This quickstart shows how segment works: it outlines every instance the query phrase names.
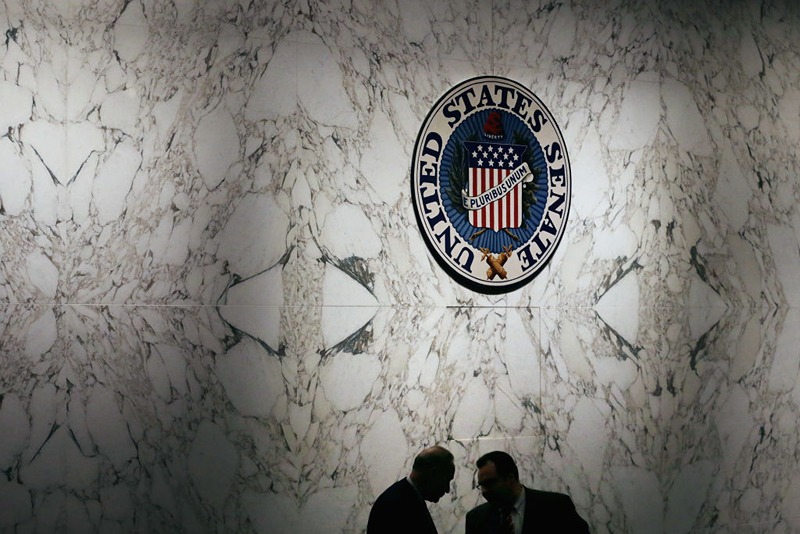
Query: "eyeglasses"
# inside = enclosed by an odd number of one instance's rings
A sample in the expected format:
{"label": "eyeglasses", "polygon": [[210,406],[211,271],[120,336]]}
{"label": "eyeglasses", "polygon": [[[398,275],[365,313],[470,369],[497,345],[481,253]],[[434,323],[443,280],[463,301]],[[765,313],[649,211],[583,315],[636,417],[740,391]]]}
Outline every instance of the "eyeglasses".
{"label": "eyeglasses", "polygon": [[485,490],[489,490],[496,486],[500,480],[499,476],[485,479],[481,482],[474,481],[474,485],[475,489]]}

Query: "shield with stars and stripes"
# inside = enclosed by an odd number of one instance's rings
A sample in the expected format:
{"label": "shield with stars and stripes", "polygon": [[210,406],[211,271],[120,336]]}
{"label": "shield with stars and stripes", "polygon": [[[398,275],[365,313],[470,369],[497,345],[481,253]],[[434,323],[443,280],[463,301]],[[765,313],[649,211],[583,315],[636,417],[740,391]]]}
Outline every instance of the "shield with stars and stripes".
{"label": "shield with stars and stripes", "polygon": [[522,156],[527,148],[523,145],[465,141],[465,146],[468,156],[468,177],[467,194],[470,198],[472,205],[469,209],[469,223],[476,228],[486,228],[496,231],[508,228],[519,228],[523,222],[523,181],[513,179],[513,172],[518,174],[524,165]]}

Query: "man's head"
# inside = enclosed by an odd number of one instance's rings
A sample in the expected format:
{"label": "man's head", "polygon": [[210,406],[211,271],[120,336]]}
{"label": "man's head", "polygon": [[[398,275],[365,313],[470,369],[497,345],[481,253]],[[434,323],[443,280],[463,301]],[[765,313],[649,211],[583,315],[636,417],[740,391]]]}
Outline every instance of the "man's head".
{"label": "man's head", "polygon": [[454,477],[455,469],[453,455],[445,448],[438,446],[434,446],[425,449],[417,455],[414,461],[410,478],[424,499],[431,502],[437,502],[445,493],[449,493],[450,483]]}
{"label": "man's head", "polygon": [[503,451],[494,451],[481,456],[476,463],[477,469],[477,484],[486,500],[501,507],[507,507],[513,505],[523,488],[519,480],[518,469],[512,457]]}

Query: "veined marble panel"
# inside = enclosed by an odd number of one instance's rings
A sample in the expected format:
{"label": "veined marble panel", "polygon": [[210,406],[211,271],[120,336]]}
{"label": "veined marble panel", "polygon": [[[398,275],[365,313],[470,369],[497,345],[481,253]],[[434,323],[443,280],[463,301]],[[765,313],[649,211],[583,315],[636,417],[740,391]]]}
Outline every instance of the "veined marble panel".
{"label": "veined marble panel", "polygon": [[[474,460],[487,450],[505,449],[518,458],[526,484],[570,493],[595,532],[759,531],[792,532],[799,524],[793,505],[800,484],[792,467],[797,464],[800,393],[795,311],[758,317],[727,315],[694,341],[690,325],[665,319],[663,336],[648,332],[629,344],[595,312],[485,308],[431,309],[374,308],[369,318],[359,309],[338,307],[334,318],[343,329],[364,324],[342,341],[316,325],[289,336],[281,354],[260,339],[225,325],[225,310],[205,307],[14,306],[5,308],[0,325],[3,357],[0,414],[2,468],[11,475],[0,489],[4,498],[19,505],[1,515],[2,527],[90,532],[113,528],[148,531],[166,529],[274,532],[275,517],[290,531],[361,531],[376,494],[407,472],[414,454],[425,445],[442,442],[456,454],[458,471],[449,496],[430,508],[442,532],[460,532],[465,512],[481,500],[474,486]],[[283,316],[309,314],[287,306]]]}
{"label": "veined marble panel", "polygon": [[225,494],[232,480],[231,464],[239,460],[214,425],[215,386],[206,379],[215,355],[224,351],[225,330],[213,309],[136,308],[73,306],[39,307],[16,305],[2,309],[3,358],[0,421],[2,431],[3,501],[15,506],[4,506],[0,519],[2,530],[81,532],[191,530],[204,532],[208,512]]}
{"label": "veined marble panel", "polygon": [[[416,309],[338,307],[332,315],[324,305],[315,311],[284,306],[281,322],[290,326],[278,351],[259,337],[226,324],[224,307],[17,306],[5,308],[0,325],[3,355],[0,424],[3,436],[0,459],[7,476],[0,493],[19,506],[0,515],[1,528],[14,528],[92,532],[110,529],[275,532],[271,517],[285,521],[286,531],[362,530],[374,496],[408,471],[410,459],[426,444],[446,443],[470,463],[484,445],[513,436],[521,443],[542,443],[539,419],[540,386],[536,314],[500,308]],[[475,500],[471,467],[466,462],[453,489],[453,501],[439,512],[443,525],[455,526]],[[269,309],[253,307],[250,314],[270,313]]]}
{"label": "veined marble panel", "polygon": [[[393,63],[398,60],[428,62],[432,59],[480,63],[491,57],[492,3],[480,0],[461,0],[433,3],[416,0],[399,3],[389,0],[380,0],[372,2],[334,0],[301,8],[300,29],[318,34],[326,44],[338,50],[358,49],[371,56],[370,62],[382,66],[383,62]],[[379,71],[390,75],[393,70],[390,64],[387,69]]]}
{"label": "veined marble panel", "polygon": [[[19,242],[19,261],[6,261],[9,300],[45,296],[60,302],[217,303],[227,288],[284,264],[291,245],[292,191],[279,186],[295,155],[297,126],[288,114],[274,113],[296,101],[295,75],[283,87],[283,100],[270,99],[267,107],[264,94],[274,88],[262,81],[285,78],[284,66],[294,67],[297,56],[294,40],[286,43],[287,54],[280,55],[276,45],[287,30],[265,24],[254,38],[236,28],[237,13],[228,23],[221,19],[209,27],[200,23],[211,16],[209,9],[190,9],[188,18],[173,10],[136,2],[95,10],[83,5],[66,6],[67,11],[79,10],[91,24],[65,24],[45,6],[41,11],[32,7],[8,26],[3,87],[4,101],[11,103],[2,113],[10,132],[0,139],[5,171],[0,187],[3,215],[10,219],[3,229],[4,248]],[[274,304],[280,285],[259,296],[258,304]],[[44,229],[36,240],[24,236],[37,226]]]}
{"label": "veined marble panel", "polygon": [[600,84],[645,76],[650,82],[672,77],[688,85],[721,91],[731,88],[742,89],[756,81],[783,92],[797,86],[797,70],[785,67],[798,61],[796,44],[800,41],[800,34],[795,23],[799,15],[796,4],[790,1],[779,1],[764,5],[752,2],[741,2],[721,10],[714,6],[682,0],[665,4],[657,1],[633,2],[622,0],[601,3],[578,0],[555,5],[541,1],[506,0],[494,4],[494,41],[498,64],[531,66],[572,79],[594,79]]}
{"label": "veined marble panel", "polygon": [[[89,117],[80,123],[103,132],[109,137],[98,152],[92,152],[84,166],[87,170],[89,208],[77,232],[96,249],[85,258],[86,283],[74,290],[80,301],[216,303],[229,285],[253,279],[280,264],[290,245],[288,201],[276,185],[270,168],[272,158],[288,160],[292,150],[272,150],[283,143],[283,134],[293,143],[293,127],[283,128],[258,111],[254,113],[250,101],[253,86],[272,56],[273,42],[250,38],[231,25],[223,25],[215,31],[176,33],[164,24],[143,25],[146,9],[131,3],[119,21],[85,36],[81,48],[72,52],[76,72],[91,68],[96,83],[74,104],[76,115]],[[272,303],[276,297],[269,292],[260,303]],[[115,242],[124,248],[104,246]]]}
{"label": "veined marble panel", "polygon": [[[337,43],[326,44],[312,32],[274,24],[270,17],[285,11],[246,14],[231,7],[230,20],[200,29],[192,26],[209,17],[207,10],[165,9],[135,2],[97,10],[77,5],[64,7],[69,13],[79,13],[98,24],[56,28],[65,37],[62,70],[50,76],[54,86],[38,88],[39,101],[60,97],[55,122],[30,126],[27,144],[36,149],[38,141],[60,134],[65,142],[40,147],[46,173],[53,177],[49,195],[28,195],[36,205],[51,202],[35,213],[68,237],[68,263],[56,267],[40,285],[61,283],[62,302],[273,304],[284,288],[279,284],[249,295],[248,301],[230,300],[225,288],[257,278],[279,266],[298,266],[299,274],[283,269],[292,296],[312,293],[316,286],[305,287],[307,256],[314,262],[327,253],[340,254],[336,261],[360,263],[397,243],[366,239],[350,251],[362,235],[341,233],[343,223],[367,231],[357,218],[375,215],[380,205],[388,224],[407,230],[411,209],[397,211],[397,202],[404,197],[405,171],[417,121],[409,119],[409,86],[397,80],[420,78],[416,59],[394,65],[391,55],[384,60],[372,56],[364,41],[343,48]],[[359,200],[360,186],[345,201],[333,192],[342,190],[343,169],[356,169],[350,177],[371,184],[372,195]],[[289,261],[295,238],[315,240],[296,261]],[[5,193],[9,209],[25,214],[23,193],[12,199]],[[341,146],[354,146],[356,162],[335,157]],[[387,81],[389,99],[375,89],[377,71]],[[48,9],[28,11],[27,16],[58,20]],[[462,35],[445,24],[436,35]],[[369,118],[378,106],[392,106],[388,113]],[[404,126],[402,140],[396,138],[394,122]],[[367,146],[349,141],[357,130]],[[300,13],[300,20],[314,20],[318,13]],[[394,169],[393,177],[380,176],[382,168]],[[396,147],[388,160],[384,147]]]}
{"label": "veined marble panel", "polygon": [[[600,288],[620,270],[635,267],[643,301],[672,306],[693,305],[693,288],[703,283],[713,290],[712,301],[729,306],[795,305],[798,283],[793,268],[797,239],[798,164],[795,149],[800,111],[795,85],[799,57],[788,43],[797,42],[796,9],[779,3],[762,12],[742,4],[722,14],[687,5],[650,3],[634,10],[624,2],[598,5],[578,2],[556,6],[512,2],[499,7],[517,15],[497,18],[508,27],[498,33],[499,72],[526,82],[549,105],[565,131],[573,167],[573,207],[565,242],[571,249],[556,257],[545,276],[549,287],[531,291],[534,304],[596,305],[598,295],[582,295],[570,275],[576,268],[565,261],[582,262],[588,269],[580,273],[585,288]],[[709,22],[684,31],[678,21],[688,16]],[[536,32],[517,24],[519,13],[527,13]],[[523,47],[504,46],[521,40]],[[625,51],[613,54],[603,53],[604,49]]]}
{"label": "veined marble panel", "polygon": [[[503,309],[444,308],[322,307],[318,310],[287,307],[284,313],[301,315],[287,337],[285,353],[279,357],[284,389],[267,415],[279,425],[280,437],[272,456],[253,450],[253,461],[267,462],[268,478],[249,481],[244,502],[253,527],[259,532],[317,531],[320,518],[325,518],[327,530],[362,531],[372,502],[383,489],[407,473],[412,458],[423,446],[443,442],[461,459],[451,501],[436,512],[444,531],[453,531],[476,500],[470,464],[485,442],[508,442],[509,434],[526,443],[541,440],[539,421],[540,378],[536,344],[538,315]],[[239,382],[233,381],[224,387],[239,412],[255,407],[241,398]],[[247,422],[252,439],[262,440],[263,422],[254,419]],[[230,351],[253,351],[256,346],[251,338],[244,337]],[[241,376],[255,376],[245,368],[239,367]],[[321,315],[316,323],[303,314]]]}
{"label": "veined marble panel", "polygon": [[[691,2],[480,2],[164,2],[160,0],[35,2],[5,1],[0,7],[0,161],[0,394],[0,502],[0,531],[274,531],[277,517],[287,532],[361,531],[376,494],[406,473],[417,450],[441,442],[455,452],[458,470],[450,495],[431,508],[441,532],[461,532],[464,513],[480,501],[473,479],[475,458],[494,447],[510,451],[519,459],[525,483],[570,493],[595,532],[800,532],[798,339],[800,200],[796,147],[800,140],[800,16],[793,2],[739,3],[724,10]],[[575,190],[567,237],[550,265],[530,286],[507,296],[479,296],[451,282],[430,257],[415,224],[406,183],[415,134],[428,109],[450,85],[479,74],[509,75],[530,86],[554,113],[568,140]]]}
{"label": "veined marble panel", "polygon": [[765,530],[792,533],[798,526],[794,500],[796,481],[791,467],[800,453],[796,430],[800,417],[797,400],[800,375],[795,338],[796,311],[765,310],[760,313],[726,313],[705,331],[696,329],[684,310],[662,309],[662,321],[629,340],[605,321],[602,310],[542,310],[542,339],[544,348],[542,416],[551,447],[545,450],[544,463],[552,469],[556,480],[566,480],[578,504],[588,510],[597,531],[660,532]]}
{"label": "veined marble panel", "polygon": [[26,22],[21,12],[12,6],[0,7],[0,16],[6,41],[0,52],[0,99],[3,103],[0,113],[0,198],[0,248],[3,258],[0,268],[0,299],[4,302],[46,302],[58,300],[62,293],[60,271],[66,259],[68,240],[66,228],[58,223],[64,196],[63,177],[50,169],[63,169],[66,161],[66,132],[61,123],[66,107],[66,90],[58,81],[65,75],[67,66],[65,44],[54,26]]}
{"label": "veined marble panel", "polygon": [[[285,272],[291,295],[310,294],[317,288],[304,265],[319,258],[362,264],[378,303],[497,303],[454,285],[432,262],[416,231],[404,188],[407,162],[417,126],[432,101],[452,82],[496,68],[477,54],[454,55],[455,48],[479,49],[482,38],[445,23],[415,29],[405,19],[423,20],[428,8],[381,12],[384,33],[395,36],[376,57],[377,33],[364,27],[370,7],[354,6],[346,22],[333,24],[342,13],[320,9],[296,12],[274,4],[252,14],[230,5],[223,20],[199,32],[197,25],[222,15],[212,9],[178,7],[162,11],[152,4],[130,3],[115,19],[113,7],[85,13],[101,25],[71,35],[65,74],[49,77],[65,91],[69,109],[57,111],[63,123],[28,127],[30,145],[54,132],[67,138],[64,144],[42,149],[55,181],[50,195],[30,197],[53,205],[33,213],[62,225],[59,233],[70,236],[69,255],[81,258],[57,269],[66,300],[82,302],[218,302],[226,288],[288,263],[301,272]],[[783,133],[792,133],[791,112],[800,113],[796,98],[783,81],[773,88],[790,119],[761,143],[728,139],[767,105],[757,91],[751,104],[736,106],[735,122],[720,123],[713,107],[723,97],[697,82],[672,80],[660,63],[623,76],[599,77],[600,63],[589,73],[536,69],[509,56],[499,69],[530,83],[562,118],[574,157],[576,192],[568,242],[581,246],[599,235],[611,236],[608,250],[595,250],[590,288],[626,264],[641,266],[642,284],[651,286],[659,303],[683,299],[696,271],[715,277],[712,289],[733,305],[797,300],[791,254],[776,252],[796,239],[794,199],[792,143],[779,144]],[[752,208],[753,178],[761,171],[739,161],[751,143],[781,155],[767,175],[776,192],[770,208],[784,202],[777,221],[765,220],[769,211]],[[412,28],[422,42],[447,42],[434,69],[414,58]],[[559,27],[588,19],[575,15],[580,5],[537,14]],[[570,279],[554,294],[560,302],[593,305],[597,295],[569,294]],[[775,263],[782,287],[759,288],[753,283]],[[284,287],[275,286],[261,296],[249,295],[256,304],[272,304]],[[789,65],[795,58],[776,36],[772,48]],[[530,46],[569,51],[568,43],[536,41]],[[555,261],[546,277],[551,279],[570,267]],[[656,43],[636,38],[649,58]],[[534,291],[534,304],[552,303],[547,295]],[[249,227],[269,229],[251,240]],[[747,260],[738,270],[727,266],[732,259]],[[478,3],[472,11],[485,18],[486,6]],[[446,10],[430,14],[445,21],[452,17]],[[302,249],[295,262],[289,260],[294,245]],[[741,63],[747,72],[752,58],[745,53]],[[408,277],[425,282],[418,288],[406,283]],[[500,4],[493,17],[502,21],[504,5]],[[42,90],[43,102],[59,91]],[[696,176],[712,176],[698,188]],[[498,47],[501,59],[510,47]],[[776,173],[788,168],[787,180]],[[47,11],[32,11],[47,20]]]}
{"label": "veined marble panel", "polygon": [[[304,275],[315,257],[348,270],[355,268],[379,304],[461,305],[472,301],[497,302],[498,298],[485,298],[460,288],[439,269],[428,252],[417,228],[411,204],[408,177],[410,158],[418,128],[428,109],[450,84],[483,72],[489,63],[461,61],[438,57],[425,64],[408,55],[376,55],[362,43],[360,48],[339,49],[317,36],[305,34],[304,41],[297,45],[299,55],[307,65],[325,64],[335,72],[327,77],[323,108],[318,105],[318,74],[312,70],[297,73],[301,113],[311,119],[302,126],[303,146],[297,163],[298,172],[291,175],[295,189],[311,193],[296,200],[306,201],[298,253],[299,285],[315,277]],[[346,299],[329,304],[348,304]]]}

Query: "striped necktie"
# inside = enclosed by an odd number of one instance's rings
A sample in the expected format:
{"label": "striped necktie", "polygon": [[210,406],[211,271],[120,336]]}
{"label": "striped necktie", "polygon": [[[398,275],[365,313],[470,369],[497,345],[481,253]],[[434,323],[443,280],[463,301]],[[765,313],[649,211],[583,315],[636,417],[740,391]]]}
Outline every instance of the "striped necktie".
{"label": "striped necktie", "polygon": [[503,534],[515,534],[515,530],[513,518],[513,508],[501,510],[501,527],[500,532]]}

